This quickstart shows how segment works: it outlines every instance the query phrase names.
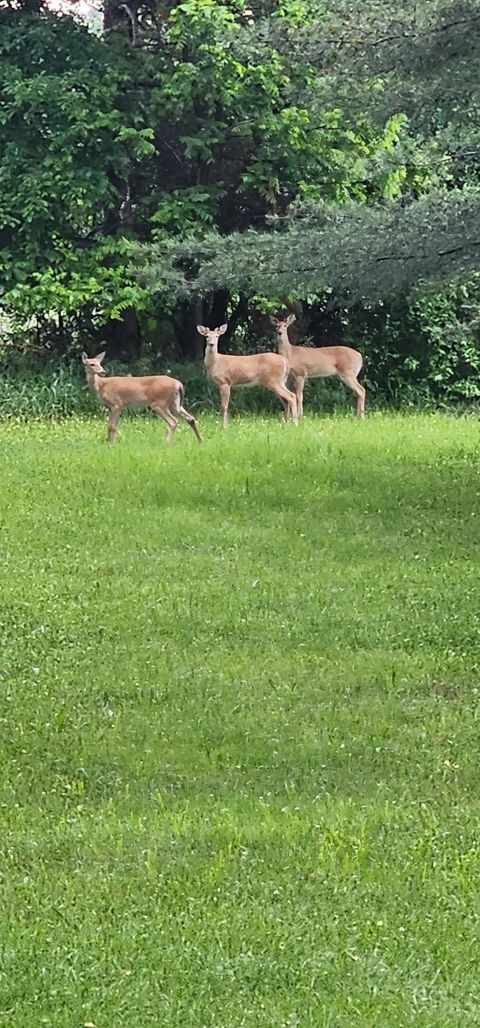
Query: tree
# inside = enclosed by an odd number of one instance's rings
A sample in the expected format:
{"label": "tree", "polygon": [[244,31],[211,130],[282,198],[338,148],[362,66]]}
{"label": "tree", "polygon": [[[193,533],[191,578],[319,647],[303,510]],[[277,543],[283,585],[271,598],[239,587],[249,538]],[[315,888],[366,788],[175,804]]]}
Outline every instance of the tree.
{"label": "tree", "polygon": [[[304,171],[310,140],[315,156],[306,174],[292,181],[291,191],[284,187],[296,163],[289,149],[288,168],[277,180],[270,167],[268,182],[282,181],[271,207],[263,211],[263,226],[249,210],[249,228],[237,223],[236,231],[190,232],[185,240],[167,239],[136,249],[138,279],[172,301],[192,296],[208,296],[218,289],[280,299],[314,296],[328,291],[335,302],[377,301],[398,294],[423,279],[438,282],[477,267],[480,236],[478,178],[480,115],[477,81],[480,68],[480,6],[477,0],[462,3],[402,4],[339,0],[329,5],[321,21],[304,18],[298,3],[287,5],[286,16],[255,22],[259,54],[272,46],[276,54],[290,52],[298,76],[289,83],[290,97],[302,79],[306,114],[299,145]],[[323,153],[325,165],[321,167],[320,127],[328,118],[335,128]],[[276,114],[275,126],[293,116],[291,107]],[[275,139],[268,133],[265,154],[275,153]],[[239,45],[245,49],[249,46],[243,31]],[[328,110],[335,96],[339,107]],[[342,170],[340,182],[336,178],[339,162]]]}
{"label": "tree", "polygon": [[[0,130],[1,231],[0,248],[4,285],[3,306],[21,318],[40,317],[51,340],[61,320],[66,336],[74,327],[108,335],[115,353],[139,354],[138,320],[158,351],[159,328],[167,314],[177,333],[172,354],[187,359],[198,354],[197,320],[222,322],[228,312],[232,326],[248,318],[248,298],[261,292],[255,303],[302,297],[314,310],[327,291],[333,305],[392,297],[423,276],[438,281],[476,265],[479,110],[477,89],[480,49],[480,0],[408,0],[400,6],[390,0],[268,0],[251,4],[190,0],[177,4],[152,0],[125,4],[109,0],[104,9],[105,34],[99,39],[69,18],[31,10],[26,0],[17,8],[0,8],[4,115]],[[132,264],[129,242],[138,243]]]}
{"label": "tree", "polygon": [[104,43],[68,17],[20,11],[1,11],[2,32],[0,41],[2,102],[0,177],[0,265],[3,289],[3,305],[23,320],[34,315],[59,323],[81,312],[98,323],[120,315],[140,295],[134,284],[122,283],[124,264],[122,237],[128,234],[129,185],[132,168],[151,152],[150,131],[135,127],[135,119],[127,104],[118,102],[126,74],[122,61],[112,53],[107,64]]}

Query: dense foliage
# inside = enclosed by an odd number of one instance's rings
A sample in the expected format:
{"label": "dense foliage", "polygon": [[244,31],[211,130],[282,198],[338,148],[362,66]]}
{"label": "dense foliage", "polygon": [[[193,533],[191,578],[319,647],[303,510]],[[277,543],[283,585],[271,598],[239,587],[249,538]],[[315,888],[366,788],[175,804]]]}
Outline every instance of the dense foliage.
{"label": "dense foliage", "polygon": [[479,159],[480,155],[480,3],[476,0],[408,0],[403,4],[373,0],[286,0],[253,4],[191,0],[180,3],[105,3],[103,33],[93,32],[71,16],[52,13],[41,0],[1,3],[0,234],[1,307],[8,320],[4,340],[60,356],[105,338],[111,357],[154,361],[198,359],[203,349],[194,327],[198,321],[231,320],[227,345],[250,348],[266,341],[266,310],[294,305],[298,316],[297,338],[313,338],[315,342],[361,340],[372,383],[387,395],[421,386],[432,397],[472,396],[478,365],[478,285],[475,275],[480,247]]}

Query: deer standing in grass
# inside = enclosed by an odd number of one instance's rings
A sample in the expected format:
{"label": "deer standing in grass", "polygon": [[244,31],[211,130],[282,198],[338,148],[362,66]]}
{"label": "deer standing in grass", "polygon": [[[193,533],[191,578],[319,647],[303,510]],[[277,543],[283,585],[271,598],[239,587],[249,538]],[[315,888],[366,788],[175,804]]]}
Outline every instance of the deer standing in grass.
{"label": "deer standing in grass", "polygon": [[117,376],[107,377],[102,365],[105,355],[105,351],[90,359],[86,353],[82,352],[82,361],[84,365],[88,384],[109,411],[107,442],[113,442],[116,434],[118,422],[123,409],[128,406],[143,408],[149,407],[167,423],[167,442],[170,442],[178,425],[177,417],[186,422],[193,430],[199,442],[202,441],[195,419],[183,406],[184,388],[180,381],[168,376],[147,376],[143,377],[125,376]]}
{"label": "deer standing in grass", "polygon": [[293,345],[289,341],[288,328],[295,320],[295,314],[290,314],[285,320],[270,319],[275,328],[277,336],[278,351],[288,362],[291,375],[294,381],[298,412],[299,417],[303,416],[303,396],[305,381],[309,378],[337,375],[357,396],[357,416],[364,417],[366,392],[357,377],[363,367],[363,359],[360,353],[352,348],[344,346],[308,347]]}
{"label": "deer standing in grass", "polygon": [[206,338],[206,344],[204,362],[208,378],[219,387],[220,393],[223,428],[227,427],[231,388],[240,385],[261,385],[277,395],[280,399],[284,408],[285,421],[288,421],[288,415],[290,410],[294,423],[298,422],[295,394],[286,387],[286,380],[288,376],[288,363],[281,355],[268,352],[244,356],[218,354],[218,338],[226,332],[227,324],[214,329],[210,329],[197,324],[197,331]]}

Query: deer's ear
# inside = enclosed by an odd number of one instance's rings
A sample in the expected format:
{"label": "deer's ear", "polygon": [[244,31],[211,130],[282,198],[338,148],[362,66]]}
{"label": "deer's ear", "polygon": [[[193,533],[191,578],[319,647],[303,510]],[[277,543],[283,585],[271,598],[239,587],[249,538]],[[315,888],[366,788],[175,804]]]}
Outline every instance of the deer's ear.
{"label": "deer's ear", "polygon": [[95,359],[99,362],[101,363],[105,359],[106,353],[106,351],[103,351],[97,355]]}
{"label": "deer's ear", "polygon": [[293,323],[294,323],[296,319],[296,315],[292,312],[286,319],[286,326],[288,327]]}
{"label": "deer's ear", "polygon": [[81,355],[81,359],[84,364],[86,364],[88,360],[88,356],[86,352],[84,350]]}
{"label": "deer's ear", "polygon": [[218,330],[219,331],[219,335],[223,335],[227,330],[227,325],[226,323],[222,325],[221,325]]}
{"label": "deer's ear", "polygon": [[277,326],[278,322],[276,318],[272,315],[270,313],[269,317],[270,323],[275,327]]}
{"label": "deer's ear", "polygon": [[208,334],[208,330],[205,326],[201,325],[197,325],[197,332],[201,335],[206,337]]}

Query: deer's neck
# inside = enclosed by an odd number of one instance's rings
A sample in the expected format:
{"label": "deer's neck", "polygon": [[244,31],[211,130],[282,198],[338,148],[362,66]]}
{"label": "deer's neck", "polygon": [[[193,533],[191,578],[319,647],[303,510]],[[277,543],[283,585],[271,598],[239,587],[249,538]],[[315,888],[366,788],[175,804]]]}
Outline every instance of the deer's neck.
{"label": "deer's neck", "polygon": [[284,333],[279,337],[278,342],[278,353],[287,358],[289,356],[291,349],[291,344],[286,333]]}
{"label": "deer's neck", "polygon": [[205,352],[204,361],[204,365],[208,374],[211,374],[213,371],[218,357],[217,350],[212,350],[209,346]]}
{"label": "deer's neck", "polygon": [[102,388],[102,380],[100,376],[88,371],[86,374],[88,387],[99,396],[101,396],[103,391]]}

